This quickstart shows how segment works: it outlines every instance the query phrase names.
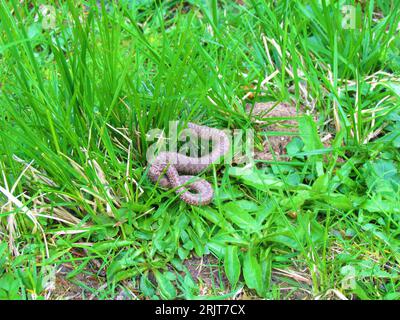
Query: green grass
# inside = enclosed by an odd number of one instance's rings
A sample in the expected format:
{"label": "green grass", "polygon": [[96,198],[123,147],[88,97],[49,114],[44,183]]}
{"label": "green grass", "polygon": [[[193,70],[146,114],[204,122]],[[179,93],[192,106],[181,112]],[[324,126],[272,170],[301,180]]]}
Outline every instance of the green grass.
{"label": "green grass", "polygon": [[[233,1],[119,1],[115,6],[106,1],[99,10],[95,1],[83,2],[93,8],[85,10],[70,0],[58,2],[55,26],[45,29],[39,7],[47,1],[0,1],[0,298],[29,299],[58,298],[53,287],[56,273],[67,263],[71,268],[64,277],[82,288],[81,298],[113,299],[123,291],[128,298],[237,298],[248,296],[271,299],[400,299],[399,265],[400,261],[400,130],[400,42],[399,31],[400,3],[396,1],[364,1],[356,6],[356,29],[343,29],[341,7],[351,1],[284,1],[270,2],[250,0],[241,5]],[[258,129],[245,110],[245,103],[274,101],[291,103],[299,111],[297,136],[288,147],[289,162],[272,161],[262,169],[253,168],[245,174],[233,166],[214,166],[203,176],[214,185],[216,196],[211,205],[199,208],[182,203],[174,192],[154,187],[147,177],[146,151],[153,142],[146,139],[147,131],[156,128],[168,128],[169,121],[190,121],[219,128],[240,129]],[[206,263],[201,267],[212,275],[207,283],[193,276],[185,263],[193,257],[207,257],[211,253],[217,261]],[[101,291],[79,278],[83,274],[96,279]],[[262,133],[256,130],[256,147],[260,146]],[[320,140],[331,135],[330,146],[325,146]]]}

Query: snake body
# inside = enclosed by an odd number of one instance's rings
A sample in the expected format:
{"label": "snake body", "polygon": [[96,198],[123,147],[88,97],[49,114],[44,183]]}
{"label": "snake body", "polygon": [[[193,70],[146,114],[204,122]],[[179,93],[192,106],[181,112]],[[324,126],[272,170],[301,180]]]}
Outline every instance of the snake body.
{"label": "snake body", "polygon": [[[181,199],[187,203],[193,205],[204,205],[209,204],[212,200],[214,192],[210,183],[203,179],[196,178],[195,175],[204,170],[211,164],[215,162],[225,155],[229,149],[230,145],[228,136],[221,130],[204,126],[197,125],[192,123],[188,123],[188,127],[192,136],[205,140],[212,140],[214,148],[210,153],[200,157],[191,157],[175,152],[160,152],[153,160],[149,169],[149,178],[154,182],[165,188],[175,188]],[[189,180],[193,180],[195,177],[196,180],[185,185]]]}

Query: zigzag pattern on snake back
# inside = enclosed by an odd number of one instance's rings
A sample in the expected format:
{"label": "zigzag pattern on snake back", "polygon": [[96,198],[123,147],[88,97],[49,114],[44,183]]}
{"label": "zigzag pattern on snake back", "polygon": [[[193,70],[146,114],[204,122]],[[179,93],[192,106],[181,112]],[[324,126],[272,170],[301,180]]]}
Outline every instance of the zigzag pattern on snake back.
{"label": "zigzag pattern on snake back", "polygon": [[188,123],[188,127],[192,136],[205,140],[211,140],[213,144],[214,148],[210,153],[200,157],[191,157],[175,152],[161,152],[152,160],[149,172],[149,177],[154,183],[158,182],[160,186],[167,188],[175,188],[181,199],[187,203],[193,205],[208,205],[212,200],[214,192],[210,183],[203,179],[197,178],[195,181],[185,185],[189,180],[195,178],[195,175],[207,168],[211,164],[218,160],[227,153],[230,147],[230,142],[228,137],[223,131],[205,126],[196,125],[192,123]]}

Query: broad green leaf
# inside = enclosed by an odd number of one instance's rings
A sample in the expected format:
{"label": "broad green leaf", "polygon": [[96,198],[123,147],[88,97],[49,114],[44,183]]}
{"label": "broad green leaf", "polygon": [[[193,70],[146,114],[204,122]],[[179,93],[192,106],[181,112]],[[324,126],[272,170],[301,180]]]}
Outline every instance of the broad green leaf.
{"label": "broad green leaf", "polygon": [[[275,242],[281,244],[282,244],[292,249],[296,250],[300,250],[300,246],[298,242],[294,239],[291,231],[283,230],[283,231],[267,236],[267,240],[271,242]],[[300,238],[301,234],[298,234],[299,238]]]}
{"label": "broad green leaf", "polygon": [[197,233],[193,231],[193,229],[189,227],[188,226],[187,232],[189,235],[189,237],[191,240],[195,251],[198,256],[202,256],[204,253],[204,245],[201,241]]}
{"label": "broad green leaf", "polygon": [[386,82],[382,82],[382,84],[390,89],[394,93],[398,96],[400,97],[400,84],[399,82],[395,82],[390,81]]}
{"label": "broad green leaf", "polygon": [[238,280],[239,280],[240,272],[241,267],[240,262],[238,255],[238,247],[234,246],[228,246],[226,249],[225,253],[224,264],[224,269],[227,277],[233,289],[236,285]]}
{"label": "broad green leaf", "polygon": [[271,247],[267,247],[269,248],[265,250],[260,254],[261,260],[261,268],[263,277],[263,281],[265,285],[265,288],[269,288],[271,282],[272,268],[272,260]]}
{"label": "broad green leaf", "polygon": [[310,191],[304,190],[300,190],[293,196],[287,198],[283,198],[280,202],[280,205],[285,208],[295,209],[299,209],[304,203],[306,201],[312,198],[312,194]]}
{"label": "broad green leaf", "polygon": [[400,292],[389,292],[391,293],[387,293],[383,298],[385,300],[400,300]]}
{"label": "broad green leaf", "polygon": [[229,234],[221,230],[218,234],[213,237],[213,241],[216,242],[224,243],[226,245],[231,244],[239,246],[246,246],[248,245],[248,241],[247,241],[243,238],[239,236],[240,233]]}
{"label": "broad green leaf", "polygon": [[262,274],[261,267],[256,257],[252,254],[250,250],[244,254],[243,265],[243,273],[246,284],[249,288],[256,290],[258,295],[263,296],[264,290],[264,286]]}
{"label": "broad green leaf", "polygon": [[305,116],[300,117],[298,121],[299,121],[299,132],[304,144],[304,151],[312,151],[314,150],[323,149],[324,147],[320,139],[315,121],[312,118],[312,117],[308,115],[303,115]]}
{"label": "broad green leaf", "polygon": [[394,201],[384,200],[380,197],[374,197],[370,199],[369,199],[362,203],[360,207],[365,209],[372,213],[375,212],[386,212],[400,214],[399,202],[394,199]]}
{"label": "broad green leaf", "polygon": [[294,137],[287,145],[286,147],[287,153],[289,156],[293,156],[300,152],[302,149],[304,145],[303,141],[299,138],[298,137]]}
{"label": "broad green leaf", "polygon": [[234,186],[227,188],[229,187],[223,188],[225,187],[220,188],[218,195],[220,201],[230,200],[234,200],[238,198],[243,197],[243,192],[241,191],[236,187],[232,187]]}
{"label": "broad green leaf", "polygon": [[259,207],[255,202],[247,200],[238,200],[234,203],[242,209],[248,212],[254,212],[258,210],[259,208]]}
{"label": "broad green leaf", "polygon": [[239,227],[243,229],[254,230],[258,229],[258,226],[254,218],[247,212],[240,207],[235,203],[234,202],[230,202],[222,206],[227,216],[227,218]]}
{"label": "broad green leaf", "polygon": [[241,168],[233,167],[229,169],[229,173],[231,176],[239,178],[244,184],[248,185],[260,190],[265,191],[271,189],[278,189],[283,187],[283,182],[275,176],[271,174],[267,174],[262,171],[255,168]]}
{"label": "broad green leaf", "polygon": [[[298,122],[299,126],[299,133],[304,143],[304,148],[302,149],[306,152],[308,151],[311,152],[316,150],[320,150],[325,149],[320,139],[315,121],[309,115],[305,115],[300,117]],[[308,157],[313,161],[315,161],[316,167],[317,172],[319,176],[323,174],[322,155],[312,155]]]}
{"label": "broad green leaf", "polygon": [[136,266],[138,262],[138,257],[143,253],[145,249],[144,248],[138,249],[131,248],[121,253],[120,253],[117,258],[113,259],[113,260],[110,265],[107,269],[107,277],[112,278],[113,278],[116,273],[124,269],[131,267]]}
{"label": "broad green leaf", "polygon": [[313,184],[312,189],[313,192],[318,193],[324,193],[328,191],[329,177],[329,175],[327,174],[323,174],[317,178]]}
{"label": "broad green leaf", "polygon": [[115,249],[121,247],[127,247],[134,243],[134,241],[126,240],[116,240],[112,241],[103,241],[96,243],[93,244],[93,250],[98,252],[107,251],[111,249]]}
{"label": "broad green leaf", "polygon": [[155,291],[151,282],[146,275],[142,275],[140,279],[140,289],[144,294],[144,295],[148,297],[152,297],[155,293]]}
{"label": "broad green leaf", "polygon": [[225,243],[220,243],[215,241],[211,241],[207,243],[207,249],[208,249],[220,259],[220,260],[224,258],[225,251],[226,245]]}
{"label": "broad green leaf", "polygon": [[337,193],[333,193],[324,195],[318,197],[318,199],[323,199],[325,202],[338,209],[345,210],[350,210],[354,208],[351,198],[345,195]]}
{"label": "broad green leaf", "polygon": [[220,226],[223,229],[228,230],[232,230],[233,228],[231,224],[217,211],[213,209],[207,207],[203,208],[193,207],[193,210],[201,215],[205,218],[210,221],[216,225]]}
{"label": "broad green leaf", "polygon": [[163,274],[157,270],[155,270],[154,273],[156,280],[158,284],[158,288],[161,296],[164,299],[170,300],[175,298],[177,294],[176,289],[172,283],[168,278],[168,277]]}

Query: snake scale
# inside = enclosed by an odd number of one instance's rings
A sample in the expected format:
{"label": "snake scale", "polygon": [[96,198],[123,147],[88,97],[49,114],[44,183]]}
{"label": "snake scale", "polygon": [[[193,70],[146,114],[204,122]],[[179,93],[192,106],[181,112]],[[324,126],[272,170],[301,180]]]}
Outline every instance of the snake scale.
{"label": "snake scale", "polygon": [[[197,125],[193,123],[188,123],[188,128],[194,137],[209,141],[211,140],[213,144],[213,150],[207,154],[199,157],[192,157],[176,152],[160,152],[153,160],[149,169],[149,177],[152,182],[157,183],[162,187],[167,188],[175,188],[181,199],[189,204],[199,206],[209,204],[212,200],[214,192],[210,183],[203,179],[195,178],[195,175],[206,169],[210,165],[218,160],[227,153],[230,147],[230,142],[228,136],[221,130],[204,126]],[[196,180],[185,185],[189,180],[196,179]]]}

